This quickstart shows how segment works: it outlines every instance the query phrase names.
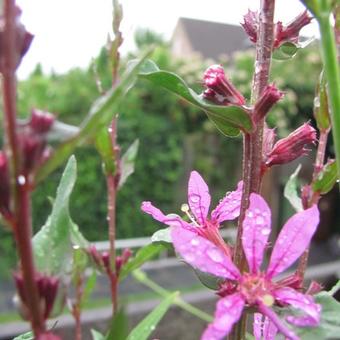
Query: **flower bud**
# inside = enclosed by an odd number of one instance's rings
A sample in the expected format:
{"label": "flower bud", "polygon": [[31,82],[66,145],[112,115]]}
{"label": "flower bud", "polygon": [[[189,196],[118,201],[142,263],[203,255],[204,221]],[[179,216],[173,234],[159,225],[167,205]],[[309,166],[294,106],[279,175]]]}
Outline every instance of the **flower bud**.
{"label": "flower bud", "polygon": [[323,286],[319,283],[313,280],[314,281],[311,281],[309,286],[306,292],[306,294],[310,295],[314,295],[318,293],[322,290],[323,290]]}
{"label": "flower bud", "polygon": [[308,153],[308,150],[304,147],[307,145],[316,142],[316,132],[314,128],[307,123],[305,123],[286,137],[280,140],[276,143],[271,151],[268,156],[266,162],[266,166],[268,167],[279,164],[284,164],[292,161],[299,157]]}
{"label": "flower bud", "polygon": [[241,93],[238,91],[226,76],[223,67],[220,65],[212,65],[205,71],[204,76],[204,85],[210,91],[205,91],[202,95],[207,99],[211,99],[213,96],[220,104],[229,105],[227,104],[238,105],[245,105],[245,100]]}
{"label": "flower bud", "polygon": [[276,88],[274,84],[270,85],[267,85],[263,91],[260,97],[255,104],[254,109],[254,113],[253,117],[255,123],[264,118],[266,115],[270,110],[276,103],[278,101],[282,98],[284,94]]}
{"label": "flower bud", "polygon": [[252,42],[255,43],[257,42],[257,34],[259,22],[258,16],[258,12],[256,11],[254,11],[248,10],[248,12],[245,16],[244,14],[244,23],[241,23],[241,25]]}
{"label": "flower bud", "polygon": [[287,41],[295,43],[299,42],[298,41],[300,31],[302,28],[310,23],[312,19],[313,18],[309,16],[307,11],[304,11],[299,15],[291,22],[286,26],[283,26],[282,22],[277,22],[276,27],[274,47],[279,47],[282,43]]}
{"label": "flower bud", "polygon": [[[59,279],[57,277],[45,275],[46,274],[35,273],[35,282],[37,286],[43,313],[44,320],[48,319],[48,318],[53,308],[54,303],[57,295],[59,283]],[[23,277],[21,272],[17,272],[13,274],[18,294],[22,303],[26,310],[27,308],[27,301]]]}
{"label": "flower bud", "polygon": [[31,118],[29,123],[29,127],[35,132],[41,134],[47,133],[49,131],[55,120],[55,119],[54,115],[48,112],[43,111],[35,109],[33,110],[32,111]]}
{"label": "flower bud", "polygon": [[37,337],[37,340],[63,340],[60,337],[50,332],[46,332],[41,334]]}
{"label": "flower bud", "polygon": [[10,207],[9,209],[10,201],[10,186],[8,168],[8,160],[6,154],[2,151],[0,151],[0,211],[4,216],[5,217],[9,215],[9,213]]}
{"label": "flower bud", "polygon": [[263,159],[266,159],[267,156],[271,151],[273,147],[275,138],[276,136],[275,129],[270,129],[265,122],[263,133]]}
{"label": "flower bud", "polygon": [[[15,46],[14,65],[16,69],[18,67],[23,57],[28,50],[33,39],[33,35],[31,33],[27,32],[25,28],[20,21],[21,11],[19,7],[15,7],[15,18],[16,16],[15,25]],[[2,15],[0,18],[0,72],[3,73],[8,67],[8,61],[5,60],[5,51],[8,47],[6,45],[6,33],[7,35],[5,19]]]}
{"label": "flower bud", "polygon": [[120,270],[123,265],[127,262],[132,255],[132,253],[130,249],[126,248],[127,249],[124,249],[121,255],[122,256],[116,256],[115,263],[116,261],[115,266],[117,275],[119,275]]}

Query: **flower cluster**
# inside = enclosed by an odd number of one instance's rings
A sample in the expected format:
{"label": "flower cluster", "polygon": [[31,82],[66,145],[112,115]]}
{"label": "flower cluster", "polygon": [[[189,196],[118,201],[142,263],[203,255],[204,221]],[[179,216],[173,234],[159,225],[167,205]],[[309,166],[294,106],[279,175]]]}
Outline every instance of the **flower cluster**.
{"label": "flower cluster", "polygon": [[[242,247],[247,260],[249,271],[241,273],[232,260],[230,249],[218,235],[218,227],[222,221],[236,218],[239,214],[242,182],[238,185],[238,189],[225,197],[211,214],[211,218],[207,219],[210,202],[210,197],[207,185],[199,174],[194,171],[190,175],[188,194],[189,205],[193,215],[189,213],[188,209],[183,209],[188,213],[190,222],[185,221],[175,214],[165,215],[149,202],[143,202],[142,210],[151,215],[157,220],[170,226],[172,242],[176,251],[185,261],[198,270],[214,275],[222,280],[218,293],[221,297],[217,304],[214,321],[208,327],[202,335],[202,340],[216,340],[224,338],[231,330],[234,324],[238,321],[246,307],[256,308],[257,312],[254,321],[254,331],[257,339],[261,339],[262,332],[281,333],[288,339],[299,339],[287,324],[287,322],[296,326],[316,326],[320,320],[320,306],[314,302],[312,296],[302,293],[296,289],[299,285],[295,277],[291,277],[281,280],[275,278],[296,261],[308,246],[319,222],[319,212],[316,205],[291,217],[283,227],[273,248],[266,271],[261,268],[271,229],[271,212],[265,200],[258,194],[251,194],[250,201],[243,224]],[[300,310],[301,314],[285,316],[285,320],[281,320],[272,307],[288,306]]]}
{"label": "flower cluster", "polygon": [[[287,42],[298,43],[299,35],[302,28],[310,23],[312,18],[308,15],[307,11],[304,11],[290,22],[288,25],[284,26],[282,22],[278,21],[275,25],[275,30],[273,47],[276,48],[280,47],[283,43]],[[256,43],[258,39],[257,35],[259,23],[259,17],[258,12],[249,10],[247,14],[244,17],[244,23],[241,24],[252,42]]]}

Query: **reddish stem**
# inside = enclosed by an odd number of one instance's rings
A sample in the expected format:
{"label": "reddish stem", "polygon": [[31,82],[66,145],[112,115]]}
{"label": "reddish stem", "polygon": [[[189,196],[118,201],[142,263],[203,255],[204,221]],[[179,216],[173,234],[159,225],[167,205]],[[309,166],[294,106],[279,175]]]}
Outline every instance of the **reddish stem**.
{"label": "reddish stem", "polygon": [[12,0],[5,0],[4,5],[4,14],[5,22],[3,38],[3,82],[2,80],[5,130],[8,142],[11,168],[11,184],[13,201],[14,219],[13,228],[24,281],[24,285],[26,304],[30,312],[30,320],[32,328],[36,338],[45,331],[45,326],[43,317],[41,312],[39,295],[35,280],[35,273],[31,240],[32,236],[31,206],[30,199],[30,191],[28,178],[21,173],[20,166],[20,152],[17,134],[16,115],[16,81],[15,77],[16,61],[16,51],[15,2]]}
{"label": "reddish stem", "polygon": [[[234,258],[236,264],[242,273],[246,268],[246,263],[243,251],[241,239],[243,231],[243,222],[246,210],[249,204],[249,195],[253,192],[259,192],[261,185],[262,148],[263,140],[264,118],[257,123],[255,131],[251,134],[244,136],[243,180],[244,184],[238,228]],[[256,51],[255,70],[252,88],[252,103],[254,104],[261,95],[264,89],[268,83],[274,37],[274,25],[273,21],[274,17],[275,0],[261,0],[259,20],[258,39],[256,45]],[[229,337],[230,340],[236,340],[244,338],[246,326],[246,314],[244,314],[234,329],[233,333]]]}
{"label": "reddish stem", "polygon": [[75,340],[80,340],[82,339],[81,318],[81,307],[83,292],[83,280],[82,275],[81,273],[77,273],[76,284],[76,295],[75,302],[72,306],[72,314],[74,318],[75,322]]}
{"label": "reddish stem", "polygon": [[[326,151],[327,141],[330,130],[320,130],[320,134],[316,157],[313,174],[313,181],[316,180],[318,174],[322,168],[324,164],[325,155]],[[296,272],[299,278],[303,281],[305,272],[307,268],[308,263],[309,253],[310,247],[308,247],[301,256],[299,260],[298,265]],[[320,193],[315,192],[310,199],[306,208],[310,208],[313,204],[317,204],[320,198]]]}
{"label": "reddish stem", "polygon": [[115,314],[117,310],[117,276],[115,272],[115,267],[116,251],[115,247],[116,231],[116,199],[117,191],[120,175],[119,153],[119,149],[117,145],[117,117],[115,117],[112,122],[110,128],[111,139],[114,157],[116,165],[114,174],[108,173],[106,178],[107,182],[108,208],[107,221],[108,219],[108,229],[110,249],[109,248],[110,258],[110,263],[112,272],[109,276],[111,284],[111,291],[113,314]]}

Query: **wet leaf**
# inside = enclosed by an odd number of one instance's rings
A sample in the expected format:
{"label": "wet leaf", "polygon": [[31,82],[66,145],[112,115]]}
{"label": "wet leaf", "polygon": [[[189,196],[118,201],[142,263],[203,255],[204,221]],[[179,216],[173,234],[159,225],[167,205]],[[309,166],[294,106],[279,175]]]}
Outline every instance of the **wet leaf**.
{"label": "wet leaf", "polygon": [[164,250],[167,248],[161,243],[159,242],[157,243],[152,243],[141,248],[137,251],[136,255],[127,262],[122,268],[119,277],[120,280],[124,279],[126,276],[134,270],[138,268],[147,261],[148,261],[156,256]]}
{"label": "wet leaf", "polygon": [[156,64],[147,59],[141,67],[139,72],[139,76],[150,81],[154,84],[162,87],[166,89],[205,111],[208,116],[222,133],[228,136],[237,136],[241,130],[248,132],[252,132],[253,126],[252,121],[246,109],[238,106],[229,106],[215,105],[206,100],[191,89],[187,85],[179,76],[174,73],[160,70]]}
{"label": "wet leaf", "polygon": [[314,192],[318,192],[322,194],[325,194],[329,192],[333,187],[337,181],[338,179],[336,162],[333,160],[331,160],[326,163],[323,168],[312,185],[312,188]]}
{"label": "wet leaf", "polygon": [[135,161],[137,154],[139,146],[139,141],[137,138],[129,147],[124,154],[121,159],[121,176],[119,182],[119,188],[121,188],[124,184],[128,178],[134,171]]}
{"label": "wet leaf", "polygon": [[291,42],[285,42],[276,49],[274,50],[273,55],[273,59],[280,60],[287,60],[293,58],[299,49],[297,45]]}
{"label": "wet leaf", "polygon": [[298,192],[297,183],[298,179],[298,175],[301,168],[301,165],[299,165],[292,175],[290,177],[285,186],[284,191],[284,195],[288,200],[294,209],[298,212],[302,211],[303,209],[301,198],[299,197]]}
{"label": "wet leaf", "polygon": [[133,329],[127,338],[127,340],[147,340],[151,334],[155,329],[157,325],[162,318],[174,302],[178,295],[178,291],[168,296],[150,313]]}
{"label": "wet leaf", "polygon": [[172,241],[170,233],[170,228],[165,228],[157,231],[152,235],[151,240],[153,242],[161,242],[172,243]]}

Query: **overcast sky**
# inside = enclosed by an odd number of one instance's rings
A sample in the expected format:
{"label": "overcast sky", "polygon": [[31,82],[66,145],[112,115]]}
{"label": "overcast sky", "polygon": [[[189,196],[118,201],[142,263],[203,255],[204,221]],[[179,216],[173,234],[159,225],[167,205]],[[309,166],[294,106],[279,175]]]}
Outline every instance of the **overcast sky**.
{"label": "overcast sky", "polygon": [[[101,46],[105,44],[108,34],[111,30],[112,0],[16,0],[23,11],[22,20],[28,30],[35,35],[32,45],[22,64],[19,69],[19,77],[24,77],[32,71],[38,62],[42,63],[44,71],[54,70],[59,73],[76,66],[84,67],[88,65],[92,57],[96,56]],[[242,21],[242,17],[248,8],[256,9],[260,1],[254,0],[208,0],[121,0],[124,11],[124,20],[122,28],[125,40],[124,49],[125,51],[133,48],[133,33],[137,27],[148,27],[162,34],[169,39],[179,17],[188,17],[237,24]],[[277,0],[276,9],[276,17],[286,23],[304,9],[298,0]],[[304,33],[311,34],[318,30],[314,27]]]}

